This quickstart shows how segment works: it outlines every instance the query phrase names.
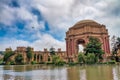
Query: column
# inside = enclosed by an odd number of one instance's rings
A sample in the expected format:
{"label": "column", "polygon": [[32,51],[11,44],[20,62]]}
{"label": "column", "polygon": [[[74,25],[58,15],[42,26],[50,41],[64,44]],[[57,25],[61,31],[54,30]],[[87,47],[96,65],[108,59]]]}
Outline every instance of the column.
{"label": "column", "polygon": [[106,54],[106,49],[105,38],[103,38],[103,45],[104,51]]}
{"label": "column", "polygon": [[110,54],[110,48],[109,43],[109,39],[107,37],[107,53]]}
{"label": "column", "polygon": [[36,63],[37,61],[37,53],[36,55]]}
{"label": "column", "polygon": [[108,39],[108,52],[110,55],[110,44]]}
{"label": "column", "polygon": [[108,54],[108,43],[106,38],[105,37],[105,42],[106,50],[106,54]]}
{"label": "column", "polygon": [[38,59],[39,61],[37,62],[40,62],[40,53]]}
{"label": "column", "polygon": [[68,40],[66,38],[66,52],[68,58]]}

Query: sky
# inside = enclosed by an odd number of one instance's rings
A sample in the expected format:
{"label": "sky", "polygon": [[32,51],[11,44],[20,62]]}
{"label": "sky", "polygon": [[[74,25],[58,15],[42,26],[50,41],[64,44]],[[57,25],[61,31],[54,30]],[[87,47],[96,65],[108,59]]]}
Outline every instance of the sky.
{"label": "sky", "polygon": [[6,47],[7,48],[10,47],[14,50],[15,50],[17,46],[25,46],[25,47],[29,46],[34,47],[34,50],[42,50],[45,48],[55,47],[57,50],[57,48],[61,48],[62,50],[66,50],[66,46],[65,42],[66,32],[68,29],[69,28],[79,21],[86,19],[89,19],[94,20],[99,23],[102,24],[106,25],[106,27],[108,30],[110,37],[114,35],[120,37],[120,33],[119,35],[120,29],[120,0],[0,0],[0,51],[4,51]]}

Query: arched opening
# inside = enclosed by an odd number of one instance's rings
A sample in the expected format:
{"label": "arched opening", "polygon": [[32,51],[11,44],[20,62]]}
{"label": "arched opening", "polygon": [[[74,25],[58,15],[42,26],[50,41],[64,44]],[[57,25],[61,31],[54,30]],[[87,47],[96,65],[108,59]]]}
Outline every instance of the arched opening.
{"label": "arched opening", "polygon": [[83,54],[84,50],[84,46],[81,44],[79,44],[78,47],[78,53],[81,53],[82,52]]}
{"label": "arched opening", "polygon": [[85,42],[83,39],[79,39],[77,42],[77,53],[78,53],[82,52],[83,54],[84,50]]}

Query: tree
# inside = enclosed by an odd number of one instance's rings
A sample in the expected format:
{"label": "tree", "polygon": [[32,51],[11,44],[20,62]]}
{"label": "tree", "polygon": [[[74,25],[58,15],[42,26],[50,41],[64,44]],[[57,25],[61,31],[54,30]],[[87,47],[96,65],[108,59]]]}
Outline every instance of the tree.
{"label": "tree", "polygon": [[120,37],[117,37],[113,36],[112,39],[112,53],[113,55],[117,55],[117,52],[120,48]]}
{"label": "tree", "polygon": [[29,63],[31,61],[33,54],[32,48],[31,47],[27,47],[27,56]]}
{"label": "tree", "polygon": [[101,45],[102,45],[98,39],[94,37],[90,37],[89,39],[89,43],[87,44],[85,50],[84,48],[85,52],[85,55],[89,54],[87,53],[91,53],[95,54],[95,57],[99,57],[97,58],[102,59],[102,54],[104,54],[104,52],[101,47]]}
{"label": "tree", "polygon": [[15,54],[14,53],[13,51],[5,51],[4,58],[3,56],[3,61],[7,64],[10,59],[11,56]]}
{"label": "tree", "polygon": [[50,49],[50,53],[51,55],[55,55],[55,48],[51,47]]}
{"label": "tree", "polygon": [[22,54],[18,54],[15,58],[16,65],[17,64],[22,64],[23,62],[23,58]]}
{"label": "tree", "polygon": [[58,65],[64,65],[66,63],[60,58],[61,57],[57,55],[53,55],[52,58],[52,60],[53,64]]}
{"label": "tree", "polygon": [[86,59],[86,63],[89,64],[94,64],[96,62],[96,58],[94,53],[89,53],[88,55],[87,53]]}
{"label": "tree", "polygon": [[81,63],[85,63],[85,55],[83,53],[79,53],[78,56],[78,62]]}

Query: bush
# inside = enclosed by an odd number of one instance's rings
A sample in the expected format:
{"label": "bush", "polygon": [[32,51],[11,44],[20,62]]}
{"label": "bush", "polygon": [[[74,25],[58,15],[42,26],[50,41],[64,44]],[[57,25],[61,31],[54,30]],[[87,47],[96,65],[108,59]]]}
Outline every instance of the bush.
{"label": "bush", "polygon": [[6,64],[8,64],[11,56],[15,54],[14,53],[13,51],[5,51],[4,55],[3,60],[5,63]]}
{"label": "bush", "polygon": [[32,61],[31,64],[36,64],[36,61]]}
{"label": "bush", "polygon": [[0,59],[0,64],[2,64],[4,62],[3,59]]}
{"label": "bush", "polygon": [[15,61],[10,61],[10,65],[15,65]]}
{"label": "bush", "polygon": [[58,55],[53,55],[52,58],[52,63],[56,65],[60,65],[60,66],[65,64],[65,60],[64,62]]}
{"label": "bush", "polygon": [[65,64],[66,63],[62,60],[59,60],[54,64],[57,65],[61,66]]}
{"label": "bush", "polygon": [[115,60],[111,60],[107,63],[110,64],[116,64],[116,61]]}
{"label": "bush", "polygon": [[22,54],[18,54],[15,58],[16,65],[17,64],[23,64],[23,58]]}
{"label": "bush", "polygon": [[81,63],[85,63],[85,55],[83,53],[79,53],[78,56],[78,62]]}
{"label": "bush", "polygon": [[52,64],[54,63],[47,61],[49,62],[44,63],[48,65],[50,64]]}
{"label": "bush", "polygon": [[89,64],[94,64],[96,62],[95,55],[96,54],[90,53],[88,55],[87,53],[86,59],[86,63]]}
{"label": "bush", "polygon": [[73,66],[77,64],[78,63],[73,62],[69,62],[68,64],[69,66]]}

